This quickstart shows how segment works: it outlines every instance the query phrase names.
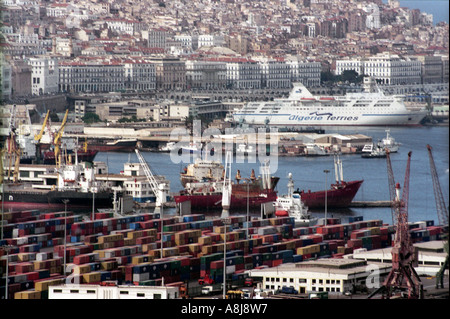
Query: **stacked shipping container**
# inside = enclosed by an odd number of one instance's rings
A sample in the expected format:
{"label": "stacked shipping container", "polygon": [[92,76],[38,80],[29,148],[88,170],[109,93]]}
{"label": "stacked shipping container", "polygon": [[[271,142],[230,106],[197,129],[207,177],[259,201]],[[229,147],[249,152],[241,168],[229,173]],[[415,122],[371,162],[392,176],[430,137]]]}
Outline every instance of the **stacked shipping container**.
{"label": "stacked shipping container", "polygon": [[[126,281],[139,285],[159,285],[164,277],[164,283],[174,283],[187,280],[193,280],[208,275],[217,282],[222,282],[224,270],[231,279],[241,277],[243,271],[263,266],[273,267],[288,262],[298,262],[312,258],[339,257],[361,247],[373,249],[389,246],[395,230],[393,226],[384,226],[380,220],[366,221],[356,218],[345,224],[340,224],[338,219],[329,219],[326,225],[294,228],[295,222],[293,218],[288,217],[246,221],[244,216],[231,217],[231,224],[225,228],[220,218],[207,220],[203,214],[166,218],[161,222],[159,214],[146,214],[115,218],[108,214],[97,213],[95,221],[82,221],[81,217],[69,213],[67,219],[67,237],[66,258],[71,282],[86,283],[97,283],[108,280]],[[64,252],[64,216],[59,213],[37,214],[35,210],[7,215],[7,238],[0,245],[9,244],[16,246],[9,254],[9,294],[19,299],[45,298],[49,285],[58,284],[62,279],[62,263]],[[432,222],[426,221],[410,225],[412,241],[439,239],[443,228],[433,226]],[[227,261],[224,266],[223,251],[226,238]],[[6,267],[6,255],[0,258],[2,270]],[[0,291],[4,292],[5,278],[1,278]],[[163,225],[163,247],[161,256],[161,225]],[[247,239],[245,234],[247,226],[252,237]]]}

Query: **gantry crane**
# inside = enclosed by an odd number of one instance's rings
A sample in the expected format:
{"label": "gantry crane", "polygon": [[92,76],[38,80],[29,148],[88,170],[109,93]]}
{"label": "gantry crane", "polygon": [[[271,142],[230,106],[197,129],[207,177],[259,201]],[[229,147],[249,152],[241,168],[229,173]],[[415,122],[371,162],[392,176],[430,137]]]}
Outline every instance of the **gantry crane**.
{"label": "gantry crane", "polygon": [[[432,154],[432,147],[429,145],[426,146],[428,151],[431,171],[434,192],[438,217],[439,225],[448,227],[449,215],[447,207],[446,208],[444,197],[441,188],[440,184],[439,179]],[[447,234],[447,240],[444,244],[444,248],[447,254],[445,261],[436,275],[436,288],[444,287],[443,283],[444,273],[448,266],[449,252],[449,239]]]}
{"label": "gantry crane", "polygon": [[8,180],[10,180],[11,174],[11,166],[14,161],[13,183],[17,182],[18,180],[20,160],[21,152],[19,144],[17,142],[17,136],[15,123],[16,109],[15,103],[12,107],[9,125],[9,134],[6,141],[6,152],[8,156]]}
{"label": "gantry crane", "polygon": [[141,153],[140,153],[138,149],[135,149],[135,151],[146,176],[150,184],[150,186],[156,198],[156,207],[159,208],[163,206],[167,199],[168,187],[166,183],[158,183],[155,178],[148,165]]}
{"label": "gantry crane", "polygon": [[53,141],[55,157],[56,166],[60,168],[61,162],[61,154],[60,156],[61,150],[61,140],[64,129],[67,121],[68,113],[69,109],[67,109],[60,127],[56,133],[53,139]]}
{"label": "gantry crane", "polygon": [[46,127],[49,119],[50,110],[48,110],[46,116],[45,116],[43,124],[39,133],[34,136],[34,138],[36,145],[36,154],[35,154],[38,161],[39,163],[40,161],[41,155],[40,142],[42,138]]}
{"label": "gantry crane", "polygon": [[400,183],[392,185],[394,181],[389,151],[387,149],[386,156],[389,178],[389,185],[390,189],[394,188],[395,192],[395,200],[391,204],[395,213],[396,227],[395,237],[392,249],[392,268],[390,272],[381,287],[368,296],[370,298],[377,293],[382,292],[383,296],[389,299],[395,291],[407,291],[408,299],[423,299],[423,285],[419,277],[414,268],[417,264],[417,254],[411,241],[408,224],[408,207],[411,152],[408,153],[408,158],[402,195],[400,197]]}

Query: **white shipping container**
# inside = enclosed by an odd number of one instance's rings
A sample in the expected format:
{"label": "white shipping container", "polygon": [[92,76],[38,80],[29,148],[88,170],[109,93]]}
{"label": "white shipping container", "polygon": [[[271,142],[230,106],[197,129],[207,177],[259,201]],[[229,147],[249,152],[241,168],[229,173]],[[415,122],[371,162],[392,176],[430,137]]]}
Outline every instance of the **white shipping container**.
{"label": "white shipping container", "polygon": [[234,265],[230,265],[232,266],[226,266],[226,272],[227,274],[231,274],[235,272],[236,270],[236,266]]}
{"label": "white shipping container", "polygon": [[150,279],[150,273],[146,272],[142,273],[133,274],[133,282],[138,282],[145,281]]}

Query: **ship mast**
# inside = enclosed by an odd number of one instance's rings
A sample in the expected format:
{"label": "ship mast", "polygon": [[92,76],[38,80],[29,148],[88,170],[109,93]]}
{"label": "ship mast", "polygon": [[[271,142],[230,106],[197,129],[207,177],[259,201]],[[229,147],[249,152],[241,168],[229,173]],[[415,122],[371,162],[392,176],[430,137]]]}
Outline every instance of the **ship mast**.
{"label": "ship mast", "polygon": [[231,178],[231,165],[232,155],[231,151],[228,150],[226,153],[225,163],[225,167],[223,183],[222,202],[222,206],[223,208],[221,217],[222,219],[227,218],[229,218],[229,212],[231,201],[231,193],[232,189]]}

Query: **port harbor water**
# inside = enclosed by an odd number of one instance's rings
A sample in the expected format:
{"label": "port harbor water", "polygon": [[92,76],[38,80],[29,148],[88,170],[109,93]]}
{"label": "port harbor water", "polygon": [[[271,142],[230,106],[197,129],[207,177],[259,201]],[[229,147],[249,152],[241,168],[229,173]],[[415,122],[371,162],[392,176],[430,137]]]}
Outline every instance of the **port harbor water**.
{"label": "port harbor water", "polygon": [[[420,127],[390,127],[390,133],[401,145],[398,152],[390,155],[396,182],[403,184],[408,151],[412,151],[412,158],[410,184],[409,220],[413,221],[426,220],[433,220],[438,224],[428,153],[425,145],[430,144],[433,148],[433,155],[440,178],[440,183],[446,201],[448,204],[449,176],[449,126],[422,126]],[[373,159],[365,159],[357,154],[343,155],[341,157],[343,167],[344,181],[364,179],[364,181],[355,197],[353,202],[382,202],[380,207],[353,207],[342,209],[331,209],[330,212],[334,217],[363,215],[365,219],[381,219],[387,222],[391,222],[391,212],[390,207],[386,207],[386,201],[389,201],[388,178],[385,158]],[[316,191],[328,188],[334,179],[334,164],[332,156],[314,157],[283,157],[278,158],[277,170],[274,176],[281,177],[276,189],[279,195],[287,194],[288,173],[292,173],[295,189]],[[172,163],[168,153],[141,152],[155,174],[165,176],[170,182],[170,192],[177,192],[182,189],[179,174],[188,163]],[[138,162],[135,153],[99,152],[95,160],[107,162],[110,173],[119,173],[123,168],[123,163],[129,161]],[[331,133],[353,134],[358,133],[373,137],[374,142],[380,140],[386,136],[385,127],[359,127],[355,128],[329,127],[326,132]],[[239,169],[243,178],[250,177],[252,168],[258,173],[259,162],[257,157],[254,163],[249,163],[245,160],[234,158],[231,169],[233,178]],[[324,217],[324,210],[311,210],[318,217]],[[325,185],[325,169],[331,170],[327,178],[328,185]],[[175,214],[175,208],[166,208],[167,214]],[[220,211],[215,211],[207,214],[220,216]],[[192,163],[194,158],[193,153],[190,158]],[[234,214],[245,213],[246,211],[232,213]]]}
{"label": "port harbor water", "polygon": [[[0,287],[0,298],[5,298],[4,292],[8,291],[8,299],[86,299],[94,294],[112,297],[120,292],[120,298],[158,298],[168,299],[180,297],[187,293],[189,297],[202,297],[205,286],[199,286],[198,279],[214,279],[211,289],[220,295],[224,276],[227,283],[238,287],[226,286],[228,299],[243,293],[248,271],[278,269],[282,272],[296,263],[303,263],[306,268],[316,260],[327,267],[346,268],[349,264],[365,276],[368,265],[363,260],[343,260],[342,256],[359,250],[380,250],[383,255],[390,255],[393,233],[391,207],[354,207],[328,210],[329,224],[295,228],[291,216],[259,220],[259,212],[252,212],[253,221],[246,221],[245,210],[232,212],[229,220],[232,225],[224,226],[220,211],[200,212],[193,210],[190,215],[178,216],[175,208],[165,207],[163,218],[150,207],[141,212],[119,217],[110,212],[97,212],[94,220],[87,220],[91,212],[70,212],[66,219],[64,211],[55,213],[30,211],[16,214],[5,212],[11,222],[5,228],[5,237],[0,246],[13,245],[6,256],[3,250],[0,256],[2,272]],[[403,184],[408,151],[412,151],[408,208],[409,220],[418,229],[412,230],[414,243],[429,242],[439,243],[422,248],[435,251],[442,240],[435,203],[429,160],[426,145],[431,144],[445,202],[448,203],[449,172],[449,126],[424,127],[406,128],[392,127],[390,133],[401,144],[399,152],[390,155],[396,182]],[[334,167],[333,156],[315,157],[279,157],[275,175],[281,178],[276,189],[281,196],[288,193],[288,176],[291,172],[295,188],[313,191],[327,189],[334,180]],[[388,201],[389,197],[386,159],[365,159],[358,155],[341,155],[344,181],[365,180],[353,201],[361,202]],[[154,174],[165,176],[170,182],[171,192],[181,191],[180,173],[188,163],[173,163],[168,153],[141,152]],[[107,163],[110,174],[119,173],[126,162],[139,162],[134,153],[99,152],[95,160]],[[359,133],[372,136],[375,141],[384,137],[386,128],[329,128],[340,133]],[[249,177],[252,170],[261,164],[233,161],[231,166],[232,178],[239,168],[242,178]],[[352,285],[344,280],[330,288],[330,298],[345,298]],[[277,298],[298,298],[291,295],[294,288],[277,286],[281,291]],[[308,289],[299,293],[303,298],[323,296]],[[324,209],[312,210],[313,217],[325,217]],[[383,275],[389,272],[389,266],[376,263]],[[66,278],[63,274],[63,268],[71,274]],[[435,279],[426,282],[431,288]],[[185,304],[177,308],[182,314]],[[251,239],[245,234],[251,228]],[[5,276],[2,269],[7,269],[10,273]],[[69,241],[64,249],[64,237]],[[224,246],[227,264],[224,266]],[[367,294],[359,294],[360,298],[366,298]],[[115,286],[114,280],[124,285]],[[448,276],[444,285],[448,287]],[[271,285],[264,279],[265,286]],[[67,209],[71,211],[70,202]]]}

